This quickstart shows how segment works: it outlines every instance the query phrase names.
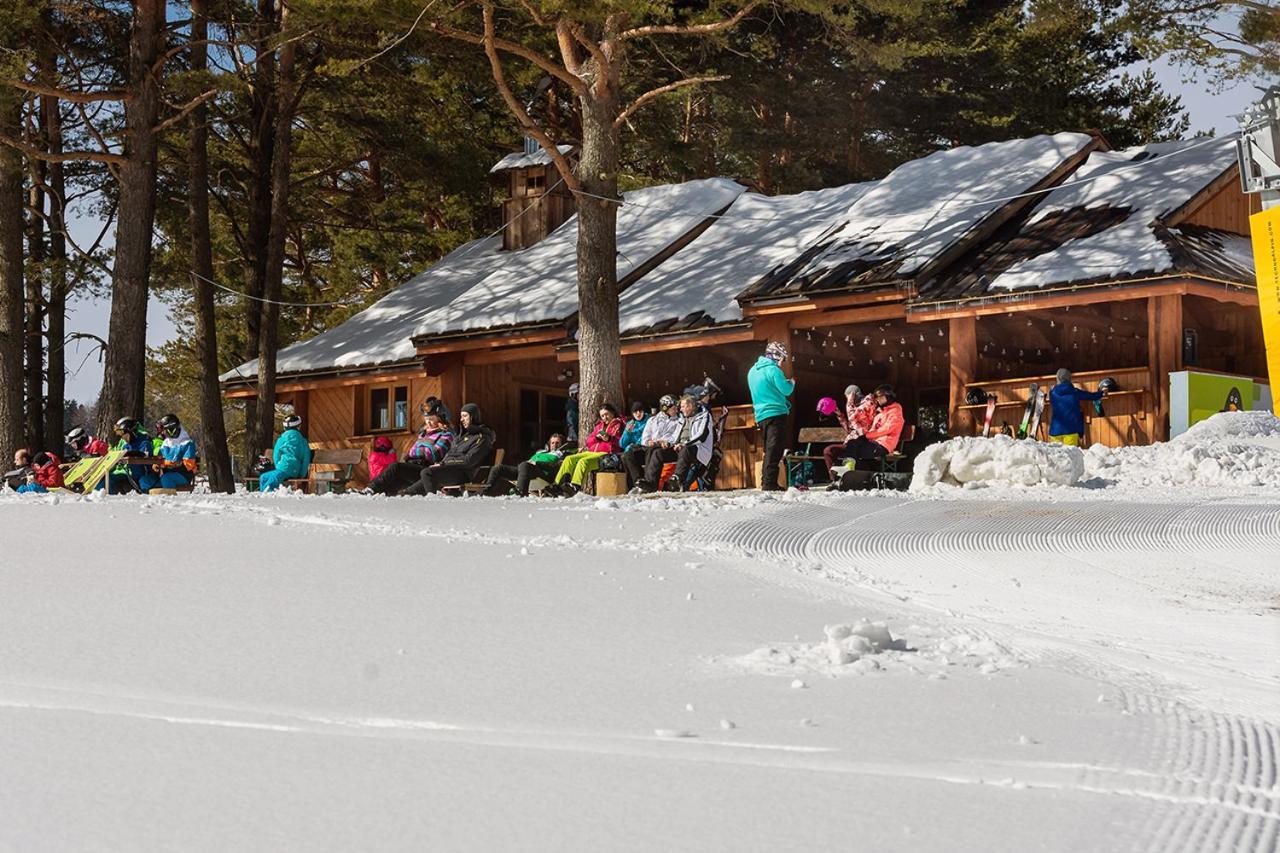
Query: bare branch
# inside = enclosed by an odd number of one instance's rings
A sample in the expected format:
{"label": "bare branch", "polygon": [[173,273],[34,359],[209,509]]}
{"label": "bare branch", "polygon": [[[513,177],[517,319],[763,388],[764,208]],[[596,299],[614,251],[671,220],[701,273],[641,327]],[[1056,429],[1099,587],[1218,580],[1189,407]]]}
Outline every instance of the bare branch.
{"label": "bare branch", "polygon": [[[490,63],[495,83],[501,96],[526,132],[540,144],[557,167],[568,188],[573,191],[579,191],[581,187],[568,160],[559,150],[556,144],[532,119],[519,101],[512,92],[506,80],[496,44],[494,15],[492,5],[486,1],[483,6],[484,28],[483,46]],[[583,86],[582,81],[575,77],[578,86]]]}
{"label": "bare branch", "polygon": [[126,158],[122,155],[105,152],[89,151],[76,151],[50,152],[0,133],[0,143],[7,145],[20,151],[29,157],[47,162],[78,162],[89,161],[113,164],[125,164]]}
{"label": "bare branch", "polygon": [[651,90],[641,95],[622,111],[614,121],[614,128],[620,128],[632,114],[651,101],[665,94],[687,87],[707,83],[720,82],[730,79],[728,75],[716,75],[682,79],[674,82]]}
{"label": "bare branch", "polygon": [[36,94],[54,97],[70,102],[81,104],[97,103],[103,101],[123,101],[126,97],[126,92],[119,90],[111,90],[96,92],[80,92],[67,90],[33,81],[18,79],[10,79],[2,82],[18,89]]}
{"label": "bare branch", "polygon": [[182,121],[195,109],[218,93],[219,89],[215,88],[207,91],[194,98],[180,108],[177,112],[154,127],[152,132],[159,134],[176,124]]}
{"label": "bare branch", "polygon": [[764,0],[751,0],[734,15],[716,22],[684,26],[680,25],[654,25],[635,28],[624,31],[617,36],[620,41],[656,35],[694,35],[699,36],[710,35],[730,29],[735,26],[747,15],[762,4]]}

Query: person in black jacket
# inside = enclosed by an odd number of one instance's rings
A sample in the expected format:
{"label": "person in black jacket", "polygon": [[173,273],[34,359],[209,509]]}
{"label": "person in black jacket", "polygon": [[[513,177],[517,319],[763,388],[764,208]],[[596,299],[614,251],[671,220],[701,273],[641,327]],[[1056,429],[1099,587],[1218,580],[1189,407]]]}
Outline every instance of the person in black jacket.
{"label": "person in black jacket", "polygon": [[404,494],[417,495],[436,493],[441,487],[462,485],[472,481],[480,468],[488,462],[492,454],[496,440],[493,430],[483,424],[479,407],[471,402],[462,406],[459,418],[459,430],[449,450],[441,462],[424,469],[418,483],[405,490]]}

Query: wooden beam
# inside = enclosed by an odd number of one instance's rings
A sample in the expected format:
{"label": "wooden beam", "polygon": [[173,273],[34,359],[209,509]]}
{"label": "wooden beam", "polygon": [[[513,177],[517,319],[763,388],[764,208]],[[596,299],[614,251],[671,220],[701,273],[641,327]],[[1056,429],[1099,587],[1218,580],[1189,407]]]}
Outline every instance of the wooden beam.
{"label": "wooden beam", "polygon": [[870,306],[823,312],[816,315],[798,318],[801,326],[806,324],[818,327],[866,322],[878,322],[902,319],[907,316],[906,307],[903,303]]}
{"label": "wooden beam", "polygon": [[565,337],[566,331],[562,326],[551,329],[502,336],[461,338],[452,340],[416,345],[416,354],[423,357],[451,353],[457,353],[475,350],[493,349],[556,341]]}
{"label": "wooden beam", "polygon": [[974,431],[973,414],[959,407],[965,405],[966,386],[976,381],[978,360],[976,319],[972,316],[952,318],[949,322],[949,406],[948,431],[950,436],[971,435]]}
{"label": "wooden beam", "polygon": [[818,306],[812,301],[806,300],[779,304],[763,305],[751,305],[743,306],[742,311],[745,317],[759,317],[810,312],[818,310]]}
{"label": "wooden beam", "polygon": [[1148,300],[1148,369],[1152,392],[1153,410],[1151,437],[1153,441],[1166,441],[1169,436],[1170,395],[1169,390],[1169,373],[1180,370],[1181,350],[1181,338],[1183,325],[1182,296],[1177,294],[1150,296]]}
{"label": "wooden beam", "polygon": [[1258,295],[1256,289],[1242,290],[1209,282],[1192,280],[1187,285],[1186,295],[1199,296],[1225,303],[1229,303],[1254,308],[1258,307]]}
{"label": "wooden beam", "polygon": [[[425,372],[421,366],[393,371],[364,373],[280,382],[277,386],[277,401],[283,395],[320,389],[346,387],[419,378],[423,376]],[[244,399],[256,397],[256,389],[252,387],[230,389],[224,392],[224,396],[230,399]]]}
{"label": "wooden beam", "polygon": [[762,304],[742,306],[743,314],[748,317],[769,316],[783,314],[794,314],[892,302],[901,302],[905,299],[902,291],[895,289],[878,289],[870,292],[856,292],[808,298],[801,297],[802,301],[790,302],[778,304]]}
{"label": "wooden beam", "polygon": [[717,345],[752,341],[756,339],[754,329],[748,328],[726,332],[696,336],[677,336],[622,343],[622,355],[626,356],[640,354],[692,348],[702,348]]}
{"label": "wooden beam", "polygon": [[908,322],[921,323],[970,316],[986,316],[1109,302],[1119,302],[1145,299],[1151,296],[1187,293],[1186,280],[1172,281],[1161,279],[1159,283],[1138,287],[1084,290],[1051,296],[1035,298],[1034,294],[1028,294],[1026,299],[1018,301],[1006,301],[958,306],[935,311],[921,310],[910,310],[907,315]]}
{"label": "wooden beam", "polygon": [[534,359],[553,358],[557,351],[553,344],[536,345],[503,349],[475,350],[464,352],[465,365],[474,366],[509,363]]}

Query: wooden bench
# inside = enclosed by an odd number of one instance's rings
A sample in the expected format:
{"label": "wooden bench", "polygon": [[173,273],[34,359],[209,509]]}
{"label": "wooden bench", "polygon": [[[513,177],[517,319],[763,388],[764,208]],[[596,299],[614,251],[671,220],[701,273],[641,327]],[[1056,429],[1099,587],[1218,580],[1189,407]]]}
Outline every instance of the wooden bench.
{"label": "wooden bench", "polygon": [[[820,463],[825,467],[825,459],[821,453],[813,454],[813,444],[826,445],[844,443],[847,431],[840,427],[807,427],[801,429],[798,436],[798,442],[804,445],[804,451],[785,450],[782,459],[786,477],[786,484],[799,485],[799,473],[805,463]],[[756,477],[759,484],[760,477]]]}
{"label": "wooden bench", "polygon": [[[296,488],[306,493],[323,494],[331,491],[341,493],[354,477],[354,469],[363,460],[363,450],[357,448],[313,449],[313,456],[307,477],[284,480],[280,485]],[[261,478],[257,476],[243,478],[245,486],[251,490],[257,490]],[[335,471],[325,471],[317,470],[317,466],[337,466],[340,470]],[[271,459],[273,451],[269,449],[263,454]]]}

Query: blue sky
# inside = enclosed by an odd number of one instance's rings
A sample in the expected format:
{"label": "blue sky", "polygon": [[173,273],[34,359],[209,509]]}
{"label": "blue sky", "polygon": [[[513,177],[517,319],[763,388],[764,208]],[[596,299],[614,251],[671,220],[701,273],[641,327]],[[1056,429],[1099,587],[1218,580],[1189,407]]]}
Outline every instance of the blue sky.
{"label": "blue sky", "polygon": [[[1205,81],[1184,81],[1182,71],[1163,62],[1151,64],[1167,91],[1180,95],[1191,118],[1191,133],[1214,130],[1220,135],[1237,129],[1232,115],[1239,113],[1259,96],[1257,89],[1247,84],[1237,85],[1221,92],[1214,92]],[[102,368],[90,342],[78,341],[69,345],[67,356],[68,375],[67,396],[88,403],[97,396],[102,380]],[[109,303],[105,300],[80,300],[71,304],[67,324],[68,332],[83,331],[106,337],[109,321]],[[168,317],[167,308],[153,300],[148,313],[148,344],[157,345],[175,337],[178,332]],[[100,225],[93,221],[72,223],[73,236],[83,245],[91,243]]]}

